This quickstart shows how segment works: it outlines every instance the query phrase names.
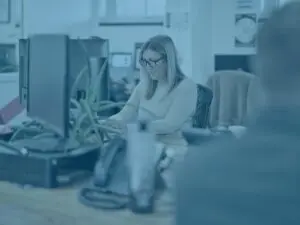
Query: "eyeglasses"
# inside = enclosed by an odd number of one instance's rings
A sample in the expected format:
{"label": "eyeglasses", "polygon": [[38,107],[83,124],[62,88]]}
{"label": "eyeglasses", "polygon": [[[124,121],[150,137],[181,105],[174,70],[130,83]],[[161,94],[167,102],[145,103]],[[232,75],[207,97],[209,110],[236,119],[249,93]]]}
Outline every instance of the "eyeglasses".
{"label": "eyeglasses", "polygon": [[160,59],[154,60],[150,59],[148,60],[141,58],[139,61],[142,66],[147,67],[152,69],[154,68],[163,62],[164,62],[165,57],[163,56],[159,58]]}

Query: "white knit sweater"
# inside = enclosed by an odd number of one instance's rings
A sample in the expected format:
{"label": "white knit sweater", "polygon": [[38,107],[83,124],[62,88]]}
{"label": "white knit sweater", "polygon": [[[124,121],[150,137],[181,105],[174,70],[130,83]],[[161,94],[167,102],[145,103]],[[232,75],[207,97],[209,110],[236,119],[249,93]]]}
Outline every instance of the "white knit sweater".
{"label": "white knit sweater", "polygon": [[129,123],[138,120],[144,120],[151,121],[151,128],[157,135],[158,140],[163,143],[169,145],[188,145],[182,135],[181,129],[193,114],[196,108],[197,94],[197,87],[195,83],[186,77],[172,92],[168,93],[168,84],[159,84],[153,97],[149,100],[145,99],[145,89],[143,83],[138,84],[124,108],[117,114],[111,117],[113,119],[119,120],[125,123]]}

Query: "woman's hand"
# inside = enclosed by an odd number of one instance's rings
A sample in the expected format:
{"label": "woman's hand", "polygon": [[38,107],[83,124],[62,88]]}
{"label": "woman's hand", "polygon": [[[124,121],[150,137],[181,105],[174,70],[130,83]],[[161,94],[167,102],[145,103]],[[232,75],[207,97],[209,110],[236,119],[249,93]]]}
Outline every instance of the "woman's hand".
{"label": "woman's hand", "polygon": [[6,126],[0,126],[0,133],[3,134],[7,134],[13,132],[13,130],[10,126],[4,125]]}
{"label": "woman's hand", "polygon": [[117,129],[122,129],[123,125],[122,126],[122,122],[112,119],[108,119],[104,121],[103,120],[103,124],[112,128]]}
{"label": "woman's hand", "polygon": [[126,134],[125,133],[127,129],[125,124],[120,121],[112,119],[108,119],[103,121],[100,123],[119,132],[122,134]]}

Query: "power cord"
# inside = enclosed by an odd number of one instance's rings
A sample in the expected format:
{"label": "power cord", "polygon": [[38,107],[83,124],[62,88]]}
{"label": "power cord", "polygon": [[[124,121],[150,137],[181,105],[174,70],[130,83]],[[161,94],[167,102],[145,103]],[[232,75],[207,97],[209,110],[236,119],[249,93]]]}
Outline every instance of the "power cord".
{"label": "power cord", "polygon": [[79,191],[78,198],[78,199],[83,205],[97,209],[106,210],[119,210],[127,208],[128,204],[128,196],[121,195],[116,193],[110,193],[105,191],[98,188],[83,188]]}
{"label": "power cord", "polygon": [[20,127],[15,131],[11,137],[8,142],[10,143],[14,141],[15,141],[20,134],[21,132],[25,131],[38,132],[36,133],[41,132],[44,130],[44,127],[40,124],[33,120],[34,121],[30,121],[23,124],[24,125]]}

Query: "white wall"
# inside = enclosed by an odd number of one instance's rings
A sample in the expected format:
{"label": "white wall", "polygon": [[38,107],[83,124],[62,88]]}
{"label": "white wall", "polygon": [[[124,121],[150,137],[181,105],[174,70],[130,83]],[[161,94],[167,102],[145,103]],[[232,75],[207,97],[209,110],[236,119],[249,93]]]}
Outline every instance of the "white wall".
{"label": "white wall", "polygon": [[106,26],[94,28],[89,22],[91,18],[91,1],[87,0],[41,0],[26,0],[24,9],[25,13],[24,18],[25,34],[57,32],[68,32],[74,36],[85,36],[96,35],[110,40],[111,51],[116,52],[133,52],[134,42],[142,42],[151,36],[159,33],[163,31],[163,27],[152,26],[148,27],[134,26]]}
{"label": "white wall", "polygon": [[[113,26],[109,27],[108,26],[100,27],[92,30],[89,24],[89,20],[91,16],[91,5],[89,0],[25,0],[24,9],[24,30],[25,34],[29,34],[37,32],[63,32],[68,30],[76,36],[81,35],[87,36],[90,34],[96,35],[111,39],[111,45],[112,51],[131,51],[135,42],[143,41],[149,37],[158,33],[164,32],[164,28],[160,27]],[[249,54],[253,53],[253,49],[248,49],[242,48],[238,49],[234,47],[234,14],[238,12],[235,6],[237,0],[211,0],[212,14],[211,21],[201,19],[198,23],[202,26],[202,24],[211,24],[212,34],[212,49],[213,53],[222,54]],[[16,24],[20,23],[20,6],[17,8],[17,2],[22,2],[19,0],[12,0],[12,22],[8,25],[0,25],[0,42],[14,39],[20,35],[20,28],[16,28]],[[187,0],[183,5],[173,4],[177,9],[182,11],[185,7],[189,5],[188,2],[193,0]],[[259,12],[258,7],[247,12]],[[252,0],[258,2],[255,6],[259,7],[261,0]],[[197,1],[202,3],[202,0]]]}
{"label": "white wall", "polygon": [[[151,36],[163,32],[163,27],[153,26],[148,27],[142,26],[114,26],[94,27],[90,24],[92,9],[91,1],[87,0],[50,0],[25,0],[24,3],[23,28],[16,28],[16,24],[21,24],[21,19],[22,17],[20,0],[12,0],[12,18],[11,23],[4,25],[0,25],[0,42],[17,42],[17,39],[22,37],[22,35],[27,36],[36,33],[63,33],[67,32],[73,36],[87,37],[91,35],[96,35],[110,40],[110,48],[112,52],[133,52],[135,42],[143,42]],[[0,74],[0,86],[1,93],[0,102],[0,107],[2,107],[18,95],[18,75],[6,75]],[[19,121],[24,119],[24,113],[16,120]]]}
{"label": "white wall", "polygon": [[18,0],[11,0],[11,9],[12,7],[11,14],[11,20],[9,24],[0,24],[0,42],[3,43],[15,43],[17,40],[21,33],[21,28],[20,28],[16,25],[20,25],[20,21],[19,12],[17,5]]}
{"label": "white wall", "polygon": [[[36,33],[44,33],[61,32],[65,32],[67,27],[75,23],[79,23],[90,20],[90,5],[88,0],[75,0],[77,1],[69,0],[24,0],[24,29],[25,35]],[[83,27],[83,31],[87,28]]]}
{"label": "white wall", "polygon": [[[93,20],[92,15],[93,9],[90,0],[25,0],[24,11],[24,23],[23,32],[21,28],[16,28],[16,24],[20,23],[21,16],[20,9],[19,0],[12,0],[12,22],[8,25],[0,25],[0,42],[7,41],[13,42],[24,33],[26,35],[34,33],[68,32],[74,36],[84,36],[97,35],[110,40],[110,47],[112,52],[133,52],[134,43],[144,41],[153,35],[166,32],[173,37],[178,49],[183,62],[183,68],[187,75],[191,76],[197,81],[204,84],[208,75],[213,71],[213,58],[214,54],[253,54],[254,48],[238,48],[234,47],[234,35],[235,31],[234,20],[234,14],[243,12],[238,12],[236,6],[236,0],[167,0],[167,11],[175,13],[189,13],[188,24],[186,28],[184,22],[168,29],[162,27],[148,26],[111,26],[93,27],[90,22]],[[256,6],[252,10],[244,11],[251,13],[259,13],[260,0],[252,0],[256,2]],[[17,88],[14,92],[17,96]]]}
{"label": "white wall", "polygon": [[99,27],[99,28],[96,34],[97,34],[101,37],[108,38],[110,41],[110,47],[112,52],[132,52],[134,48],[134,43],[139,42],[143,42],[153,35],[161,33],[164,31],[163,27],[154,26],[154,27],[148,26],[150,27],[134,26],[112,26],[110,27],[106,26],[102,26],[104,27]]}
{"label": "white wall", "polygon": [[189,40],[190,34],[189,29],[190,31],[189,18],[186,18],[187,13],[189,13],[189,1],[181,0],[166,0],[166,11],[170,16],[170,23],[168,28],[165,28],[165,32],[171,36],[176,46],[178,51],[182,69],[184,73],[188,76],[192,77],[191,56],[191,46]]}
{"label": "white wall", "polygon": [[200,83],[206,83],[207,77],[214,71],[214,55],[219,54],[244,54],[246,55],[255,53],[255,48],[251,47],[245,48],[238,48],[234,46],[235,24],[235,14],[240,13],[254,13],[259,15],[260,11],[260,0],[253,0],[253,5],[252,9],[245,10],[241,10],[236,7],[237,0],[191,0],[187,1],[181,0],[167,0],[167,11],[176,13],[181,12],[188,12],[189,16],[188,20],[189,26],[188,30],[175,27],[172,27],[166,31],[173,37],[183,61],[183,68],[185,73],[190,76],[196,81]]}
{"label": "white wall", "polygon": [[190,0],[190,5],[189,9],[190,15],[190,34],[189,38],[191,53],[190,51],[192,65],[191,65],[193,77],[197,82],[204,84],[206,83],[207,78],[212,72],[214,68],[213,45],[213,41],[212,34],[213,36],[212,27],[212,23],[214,18],[212,12],[213,12],[212,7],[213,5],[211,0]]}
{"label": "white wall", "polygon": [[[153,35],[164,32],[164,27],[146,26],[142,27],[136,26],[105,26],[92,29],[89,23],[91,15],[91,5],[89,0],[54,0],[50,1],[46,0],[26,0],[24,6],[24,29],[25,35],[38,32],[63,32],[68,31],[75,36],[88,36],[91,34],[111,39],[111,51],[132,51],[135,42],[141,42]],[[242,48],[238,49],[234,47],[234,15],[236,12],[235,4],[237,0],[211,0],[212,14],[211,21],[199,19],[199,25],[208,24],[212,27],[206,32],[212,32],[212,52],[218,54],[249,54],[253,53],[253,49]],[[15,9],[12,13],[13,20],[10,25],[0,25],[0,40],[13,39],[20,34],[20,29],[14,27],[20,18],[20,12]],[[173,3],[174,7],[181,11],[190,4],[187,2],[195,0],[190,0],[181,5]],[[179,36],[183,33],[177,32],[178,39],[183,39]],[[12,0],[14,8],[15,3],[20,1],[16,0]],[[257,13],[258,8],[251,11]],[[202,3],[202,0],[197,1]]]}

